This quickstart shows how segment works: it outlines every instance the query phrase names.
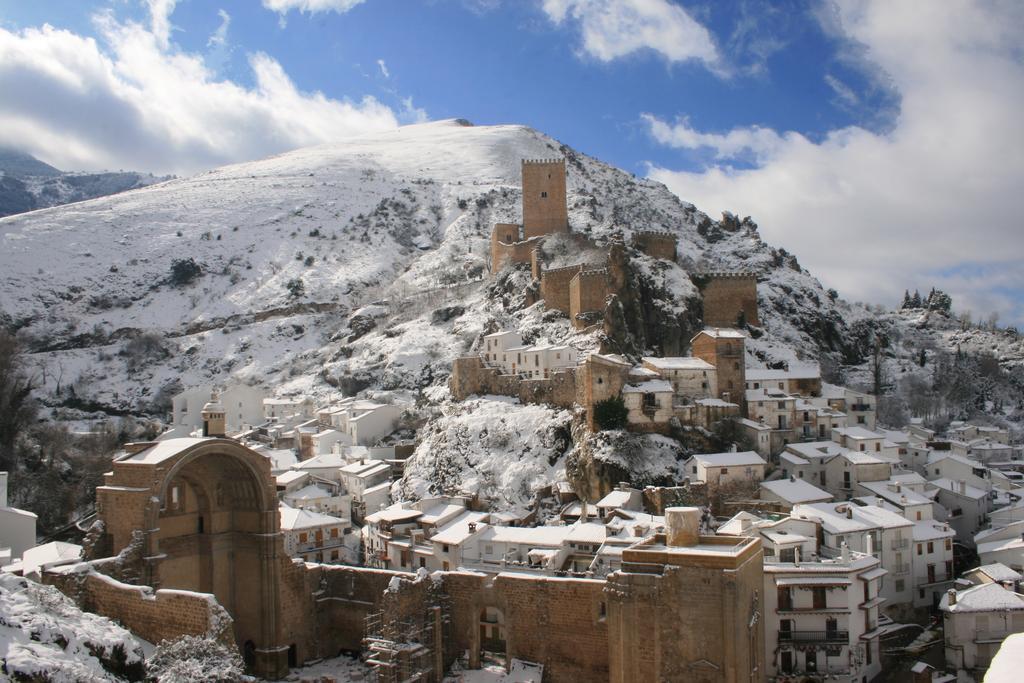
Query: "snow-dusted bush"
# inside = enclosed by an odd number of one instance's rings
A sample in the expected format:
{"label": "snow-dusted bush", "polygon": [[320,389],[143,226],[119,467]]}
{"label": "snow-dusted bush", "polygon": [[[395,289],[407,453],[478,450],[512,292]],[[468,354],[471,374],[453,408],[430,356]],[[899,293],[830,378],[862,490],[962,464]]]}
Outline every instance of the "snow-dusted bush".
{"label": "snow-dusted bush", "polygon": [[241,679],[244,672],[243,662],[236,649],[230,647],[210,636],[184,636],[172,641],[162,641],[148,662],[148,680],[160,683],[190,683],[194,681],[202,681],[210,683],[233,683]]}

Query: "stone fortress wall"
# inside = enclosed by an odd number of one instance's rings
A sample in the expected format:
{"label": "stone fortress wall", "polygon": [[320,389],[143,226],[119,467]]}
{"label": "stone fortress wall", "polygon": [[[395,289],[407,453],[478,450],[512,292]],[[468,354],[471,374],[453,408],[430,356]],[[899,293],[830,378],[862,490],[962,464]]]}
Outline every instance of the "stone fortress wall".
{"label": "stone fortress wall", "polygon": [[704,302],[704,325],[712,327],[736,327],[741,321],[751,325],[760,326],[758,311],[757,284],[756,274],[749,272],[709,272],[699,278],[702,282],[701,291]]}

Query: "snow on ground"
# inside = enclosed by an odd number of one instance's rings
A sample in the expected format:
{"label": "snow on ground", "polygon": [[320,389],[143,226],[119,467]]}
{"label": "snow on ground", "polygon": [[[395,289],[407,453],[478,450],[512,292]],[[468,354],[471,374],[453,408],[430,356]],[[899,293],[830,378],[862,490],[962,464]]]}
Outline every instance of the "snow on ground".
{"label": "snow on ground", "polygon": [[358,659],[345,656],[341,656],[336,658],[326,659],[314,664],[291,670],[284,680],[304,682],[309,681],[319,681],[323,679],[328,679],[340,683],[354,683],[371,680],[369,667],[364,664]]}
{"label": "snow on ground", "polygon": [[126,664],[140,667],[144,654],[139,640],[109,619],[81,611],[73,602],[52,586],[45,586],[8,574],[0,574],[0,659],[2,666],[0,681],[15,680],[35,680],[33,676],[45,676],[45,680],[61,683],[125,680],[111,672],[112,661],[120,656],[114,650],[120,650]]}
{"label": "snow on ground", "polygon": [[395,486],[398,497],[404,499],[463,492],[480,494],[481,498],[490,500],[500,509],[531,503],[537,490],[564,478],[564,456],[570,445],[571,412],[540,405],[521,405],[513,398],[488,396],[457,403],[446,403],[442,408],[442,414],[430,423],[414,455],[408,462],[404,480]]}

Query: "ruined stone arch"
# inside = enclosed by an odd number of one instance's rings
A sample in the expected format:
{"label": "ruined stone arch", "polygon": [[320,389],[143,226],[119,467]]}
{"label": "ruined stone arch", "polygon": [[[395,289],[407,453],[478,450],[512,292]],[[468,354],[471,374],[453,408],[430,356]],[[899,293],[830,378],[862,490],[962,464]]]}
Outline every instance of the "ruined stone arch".
{"label": "ruined stone arch", "polygon": [[248,649],[254,651],[254,670],[258,673],[278,673],[287,650],[281,646],[279,579],[284,551],[279,529],[279,514],[276,490],[268,459],[228,438],[178,439],[136,445],[115,462],[104,486],[97,490],[98,510],[106,525],[113,552],[119,552],[133,529],[143,531],[143,583],[156,588],[212,593],[232,617],[236,643],[253,643]]}

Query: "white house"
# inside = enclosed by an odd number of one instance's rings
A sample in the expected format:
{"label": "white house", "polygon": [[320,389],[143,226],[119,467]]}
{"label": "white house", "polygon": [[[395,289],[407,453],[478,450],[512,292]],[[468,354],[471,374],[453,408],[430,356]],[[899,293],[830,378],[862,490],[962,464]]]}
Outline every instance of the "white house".
{"label": "white house", "polygon": [[284,503],[293,508],[311,510],[348,519],[351,514],[351,497],[340,492],[340,487],[336,482],[318,481],[292,491],[285,492],[281,495],[281,499]]}
{"label": "white house", "polygon": [[881,671],[878,622],[879,608],[884,602],[880,589],[885,572],[878,559],[867,554],[850,551],[844,547],[836,558],[807,562],[784,562],[766,556],[764,567],[764,599],[766,663],[768,680],[805,680],[805,676],[818,680],[832,680],[851,683],[873,680]]}
{"label": "white house", "polygon": [[686,470],[692,480],[721,486],[740,483],[756,483],[763,480],[767,462],[754,451],[744,451],[709,454],[697,454],[691,457],[685,464]]}
{"label": "white house", "polygon": [[817,520],[821,524],[823,533],[819,551],[822,556],[835,557],[839,555],[844,543],[852,550],[869,554],[879,558],[882,566],[889,574],[882,586],[882,596],[886,598],[888,607],[911,604],[913,600],[912,549],[913,523],[897,513],[878,505],[861,506],[854,502],[822,503],[795,505],[791,513],[793,517]]}
{"label": "white house", "polygon": [[508,355],[508,350],[512,348],[523,347],[521,336],[517,333],[509,331],[502,331],[484,336],[481,354],[487,365],[501,367],[505,374],[512,374],[511,367],[511,361]]}
{"label": "white house", "polygon": [[1016,571],[1024,571],[1024,521],[1011,523],[1004,527],[987,529],[975,535],[974,540],[981,564],[1000,563]]}
{"label": "white house", "polygon": [[229,386],[220,390],[211,385],[203,385],[183,391],[172,398],[172,423],[169,431],[161,435],[161,439],[165,438],[186,437],[203,426],[202,411],[203,407],[216,392],[220,403],[224,407],[226,434],[234,434],[264,422],[263,400],[268,396],[267,390],[260,387],[252,387],[240,384]]}
{"label": "white house", "polygon": [[861,482],[882,481],[888,480],[891,475],[891,462],[879,457],[877,453],[862,452],[858,450],[846,450],[825,462],[825,489],[838,498],[851,499]]}
{"label": "white house", "polygon": [[746,418],[740,418],[738,422],[744,433],[753,443],[755,451],[765,458],[769,458],[772,454],[771,441],[771,428],[764,424],[757,421]]}
{"label": "white house", "polygon": [[943,615],[946,666],[948,670],[957,671],[957,681],[981,681],[988,667],[1003,641],[1010,634],[1024,632],[1024,596],[995,583],[985,583],[959,591],[951,590],[942,598],[940,605]]}
{"label": "white house", "polygon": [[36,528],[37,514],[8,506],[8,472],[0,472],[0,549],[6,549],[10,553],[4,555],[8,562],[13,562],[21,559],[25,551],[36,545]]}
{"label": "white house", "polygon": [[564,368],[573,367],[577,364],[577,354],[574,348],[562,345],[536,345],[510,348],[501,356],[509,360],[502,363],[503,371],[507,374],[517,374],[527,379],[547,379],[553,371]]}
{"label": "white house", "polygon": [[658,373],[659,376],[672,384],[676,396],[689,399],[717,397],[718,393],[717,371],[714,365],[702,359],[693,357],[643,357],[642,365]]}
{"label": "white house", "polygon": [[299,558],[308,562],[326,563],[344,561],[353,561],[345,546],[345,535],[352,532],[348,520],[310,510],[298,509],[282,504],[280,508],[280,527],[284,542],[285,551],[290,557]]}
{"label": "white house", "polygon": [[971,485],[962,480],[953,480],[942,478],[928,481],[928,489],[936,492],[936,500],[947,513],[945,520],[955,529],[957,541],[971,547],[974,543],[974,535],[989,522],[988,514],[991,509],[991,496],[990,492]]}

